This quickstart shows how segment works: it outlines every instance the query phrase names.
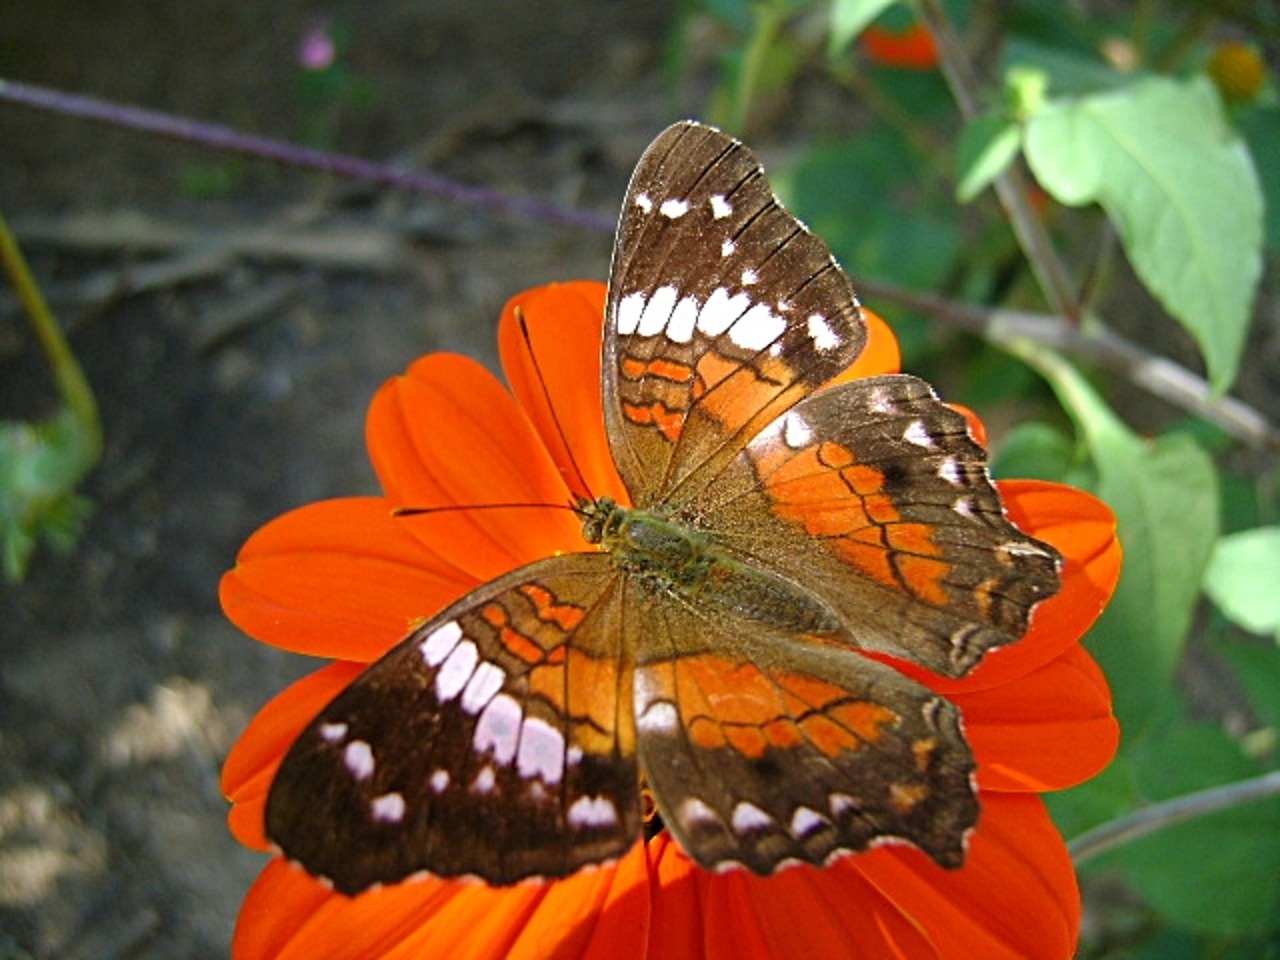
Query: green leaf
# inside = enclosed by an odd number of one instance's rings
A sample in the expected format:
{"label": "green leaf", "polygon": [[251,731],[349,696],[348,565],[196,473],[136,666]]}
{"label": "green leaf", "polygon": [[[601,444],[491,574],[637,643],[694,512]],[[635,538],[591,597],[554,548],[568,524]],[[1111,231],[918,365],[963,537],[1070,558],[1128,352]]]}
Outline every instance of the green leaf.
{"label": "green leaf", "polygon": [[1211,458],[1189,438],[1174,433],[1152,441],[1133,435],[1070,364],[1046,350],[1029,351],[1026,359],[1045,374],[1084,438],[1097,470],[1095,493],[1115,511],[1124,558],[1123,574],[1113,599],[1086,641],[1113,685],[1115,710],[1127,739],[1142,735],[1166,699],[1199,594],[1202,576],[1218,533],[1217,475]]}
{"label": "green leaf", "polygon": [[[772,182],[778,193],[816,233],[824,238],[847,269],[856,276],[875,277],[913,288],[928,289],[938,286],[952,267],[960,243],[953,207],[933,209],[912,182],[912,172],[917,166],[915,156],[900,137],[888,130],[813,148],[796,167],[773,175]],[[895,198],[910,190],[917,202],[907,207]]]}
{"label": "green leaf", "polygon": [[1273,106],[1252,108],[1241,112],[1238,123],[1252,151],[1266,197],[1265,216],[1266,242],[1271,251],[1280,253],[1280,110]]}
{"label": "green leaf", "polygon": [[66,549],[72,545],[89,510],[88,502],[74,492],[76,486],[96,463],[99,451],[97,428],[66,406],[51,418],[40,423],[0,422],[0,550],[5,578],[16,582],[24,577],[30,556],[41,537],[55,548]]}
{"label": "green leaf", "polygon": [[833,0],[830,13],[828,53],[833,57],[842,53],[863,30],[885,10],[899,0]]}
{"label": "green leaf", "polygon": [[1012,477],[1067,482],[1068,475],[1076,469],[1078,457],[1076,444],[1060,431],[1045,423],[1029,421],[1012,428],[999,445],[991,464],[991,473],[998,477]]}
{"label": "green leaf", "polygon": [[[1280,798],[1246,801],[1229,809],[1179,823],[1133,841],[1097,859],[1099,866],[1115,867],[1148,902],[1183,927],[1209,934],[1257,934],[1280,928],[1280,822]],[[1244,756],[1235,742],[1218,726],[1177,720],[1149,739],[1134,760],[1135,777],[1144,795],[1153,800],[1163,800],[1258,776],[1258,766]]]}
{"label": "green leaf", "polygon": [[1239,640],[1219,640],[1214,647],[1232,666],[1254,712],[1262,723],[1280,733],[1280,649],[1255,642],[1243,642]]}
{"label": "green leaf", "polygon": [[1226,390],[1236,375],[1261,267],[1263,199],[1249,152],[1223,119],[1220,103],[1208,80],[1180,82],[1162,78],[1144,78],[1123,89],[1051,102],[1026,124],[1025,149],[1028,162],[1042,186],[1064,205],[1100,203],[1114,222],[1134,269],[1167,310],[1193,334],[1202,349],[1215,390]]}
{"label": "green leaf", "polygon": [[1280,526],[1269,526],[1234,534],[1221,538],[1216,545],[1205,577],[1205,591],[1228,619],[1252,633],[1274,636],[1280,642],[1280,543]]}
{"label": "green leaf", "polygon": [[1021,145],[1021,128],[1002,112],[985,114],[976,118],[962,130],[958,144],[958,178],[955,195],[960,202],[969,202],[1002,173],[1015,158]]}

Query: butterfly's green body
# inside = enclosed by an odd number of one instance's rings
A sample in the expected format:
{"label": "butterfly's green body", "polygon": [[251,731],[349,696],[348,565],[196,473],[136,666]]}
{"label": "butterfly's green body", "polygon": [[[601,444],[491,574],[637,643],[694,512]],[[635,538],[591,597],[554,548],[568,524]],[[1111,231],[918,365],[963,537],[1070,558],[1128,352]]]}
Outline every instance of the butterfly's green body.
{"label": "butterfly's green body", "polygon": [[840,629],[839,619],[821,601],[788,580],[735,559],[716,545],[709,534],[652,510],[623,507],[607,497],[578,504],[583,516],[583,538],[601,546],[612,556],[619,569],[633,577],[655,595],[674,595],[694,605],[710,605],[785,630],[826,635]]}

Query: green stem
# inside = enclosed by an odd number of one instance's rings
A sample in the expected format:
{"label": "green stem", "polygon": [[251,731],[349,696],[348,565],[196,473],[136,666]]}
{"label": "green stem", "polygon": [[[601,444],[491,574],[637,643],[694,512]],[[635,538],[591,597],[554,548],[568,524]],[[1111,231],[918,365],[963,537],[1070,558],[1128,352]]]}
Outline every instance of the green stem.
{"label": "green stem", "polygon": [[97,405],[93,392],[29,268],[23,255],[4,217],[0,213],[0,259],[43,349],[65,403],[82,424],[96,451],[101,450],[102,434]]}
{"label": "green stem", "polygon": [[1254,778],[1200,791],[1154,804],[1087,831],[1070,842],[1068,846],[1076,868],[1108,851],[1146,835],[1179,823],[1269,797],[1280,796],[1280,770]]}
{"label": "green stem", "polygon": [[754,28],[749,42],[745,50],[734,93],[730,129],[738,135],[746,134],[746,123],[751,103],[755,94],[764,63],[786,18],[787,11],[784,5],[776,2],[765,2],[752,5]]}

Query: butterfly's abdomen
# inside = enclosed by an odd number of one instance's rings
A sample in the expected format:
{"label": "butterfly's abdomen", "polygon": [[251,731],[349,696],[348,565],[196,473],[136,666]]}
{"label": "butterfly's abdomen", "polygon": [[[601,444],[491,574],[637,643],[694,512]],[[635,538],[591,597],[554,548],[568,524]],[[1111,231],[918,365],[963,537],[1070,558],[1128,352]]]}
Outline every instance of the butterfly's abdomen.
{"label": "butterfly's abdomen", "polygon": [[645,510],[631,510],[614,506],[602,528],[601,545],[612,555],[618,567],[655,594],[674,594],[695,604],[716,607],[783,630],[823,634],[839,630],[839,621],[825,604],[786,579],[737,561],[716,547],[705,533]]}

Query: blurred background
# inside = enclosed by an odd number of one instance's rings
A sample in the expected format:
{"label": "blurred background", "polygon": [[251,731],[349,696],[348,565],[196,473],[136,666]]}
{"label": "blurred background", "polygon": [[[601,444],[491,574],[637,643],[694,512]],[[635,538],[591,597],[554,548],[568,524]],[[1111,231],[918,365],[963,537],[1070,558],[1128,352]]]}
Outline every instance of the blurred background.
{"label": "blurred background", "polygon": [[[225,957],[241,897],[264,862],[229,836],[217,777],[226,751],[257,708],[310,665],[244,638],[218,611],[217,582],[250,532],[287,509],[322,498],[376,491],[363,446],[364,409],[376,388],[426,351],[455,349],[493,365],[495,319],[509,295],[548,280],[607,276],[610,232],[343,180],[0,102],[0,202],[95,394],[104,435],[101,458],[35,534],[35,550],[5,542],[10,578],[0,585],[0,958]],[[785,195],[873,291],[864,298],[898,325],[908,366],[988,417],[1007,473],[1063,476],[1096,488],[1118,476],[1089,444],[1087,414],[1060,406],[1043,373],[959,328],[981,328],[984,315],[931,310],[894,292],[933,294],[951,303],[1052,312],[989,189],[958,201],[956,186],[998,147],[999,132],[1025,120],[1009,67],[1030,62],[1054,80],[1049,90],[1095,91],[1142,74],[1215,82],[1268,190],[1280,165],[1268,58],[1274,64],[1278,23],[1269,5],[1163,4],[951,4],[994,121],[956,154],[964,122],[932,46],[899,4],[858,40],[862,11],[886,4],[462,0],[250,4],[199,0],[179,4],[8,0],[0,8],[0,77],[119,101],[447,177],[511,197],[531,197],[612,220],[639,152],[668,121],[697,115],[750,138]],[[1116,679],[1118,709],[1145,737],[1099,791],[1055,809],[1069,837],[1161,798],[1274,771],[1280,681],[1271,620],[1241,624],[1228,585],[1206,602],[1200,590],[1221,535],[1274,529],[1280,356],[1274,269],[1274,206],[1254,244],[1261,281],[1227,346],[1164,308],[1097,206],[1068,210],[1050,190],[1032,186],[1025,205],[1043,221],[1089,310],[1100,310],[1115,332],[1232,392],[1245,408],[1152,395],[1112,356],[1091,368],[1141,457],[1158,436],[1166,478],[1193,489],[1165,503],[1171,515],[1210,517],[1129,548],[1169,615],[1157,658]],[[1155,850],[1086,875],[1085,956],[1276,956],[1280,911],[1280,811],[1273,800],[1180,845],[1182,860]],[[59,411],[59,390],[11,286],[0,286],[0,419],[37,424]],[[1212,71],[1212,56],[1227,40],[1253,53]],[[1143,555],[1193,557],[1188,569],[1143,568]],[[1225,907],[1204,892],[1235,875],[1241,887]],[[1248,838],[1248,858],[1222,844]],[[1144,621],[1136,607],[1113,630]],[[1178,765],[1205,773],[1168,779]]]}

